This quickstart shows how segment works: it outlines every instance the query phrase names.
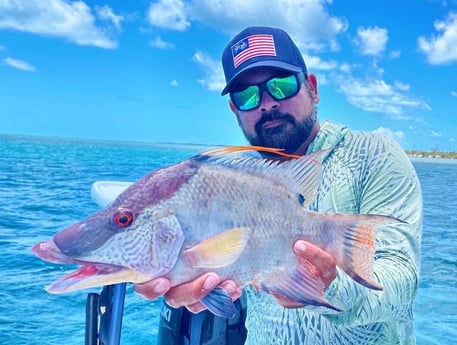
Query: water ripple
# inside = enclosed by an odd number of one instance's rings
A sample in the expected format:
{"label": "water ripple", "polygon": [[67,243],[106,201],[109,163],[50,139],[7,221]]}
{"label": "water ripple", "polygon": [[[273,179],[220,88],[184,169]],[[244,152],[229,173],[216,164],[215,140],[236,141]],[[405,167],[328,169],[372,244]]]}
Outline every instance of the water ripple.
{"label": "water ripple", "polygon": [[[184,159],[202,150],[194,147],[170,148],[165,145],[149,145],[130,143],[97,142],[5,136],[0,136],[0,244],[1,252],[0,273],[0,331],[2,344],[81,344],[84,340],[84,309],[87,291],[61,295],[49,295],[43,288],[73,268],[71,267],[46,263],[35,257],[30,250],[35,243],[50,237],[59,230],[81,219],[97,209],[90,199],[89,191],[92,182],[103,179],[136,180],[148,172]],[[457,337],[456,325],[457,321],[457,264],[455,250],[457,239],[457,202],[455,197],[457,190],[457,165],[414,162],[423,188],[424,208],[423,258],[419,293],[416,302],[417,344],[452,344]],[[152,344],[157,335],[159,301],[146,301],[134,293],[129,285],[126,300],[126,310],[123,327],[123,343]]]}

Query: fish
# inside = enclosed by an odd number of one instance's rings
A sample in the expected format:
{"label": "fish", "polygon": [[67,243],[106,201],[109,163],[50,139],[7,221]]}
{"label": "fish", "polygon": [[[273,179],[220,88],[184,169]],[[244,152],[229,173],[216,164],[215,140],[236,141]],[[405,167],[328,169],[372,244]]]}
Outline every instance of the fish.
{"label": "fish", "polygon": [[[331,150],[324,150],[302,156],[290,155],[278,149],[252,146],[219,147],[203,152],[183,161],[151,172],[129,186],[110,204],[80,221],[57,233],[49,240],[40,242],[33,246],[32,252],[43,260],[59,264],[80,265],[79,269],[60,278],[46,288],[47,292],[58,294],[122,282],[141,283],[160,277],[167,277],[173,286],[190,281],[206,272],[216,272],[221,278],[234,280],[241,288],[251,285],[266,293],[282,295],[302,304],[325,307],[337,311],[342,310],[325,299],[325,283],[313,273],[314,266],[299,263],[291,248],[297,239],[309,241],[332,255],[338,267],[358,283],[370,289],[383,290],[383,286],[375,280],[373,270],[375,254],[375,233],[378,227],[386,223],[403,221],[388,215],[321,213],[310,210],[310,205],[316,197],[323,172],[323,160]],[[230,317],[236,314],[234,303],[224,289],[216,288],[201,301],[215,315]],[[263,156],[244,154],[248,151],[262,152]]]}

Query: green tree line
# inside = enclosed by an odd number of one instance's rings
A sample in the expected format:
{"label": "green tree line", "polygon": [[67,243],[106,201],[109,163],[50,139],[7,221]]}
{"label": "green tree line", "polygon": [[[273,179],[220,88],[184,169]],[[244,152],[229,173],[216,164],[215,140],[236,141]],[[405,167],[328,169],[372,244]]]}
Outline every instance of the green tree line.
{"label": "green tree line", "polygon": [[457,152],[443,152],[435,149],[430,151],[410,150],[406,150],[406,153],[410,156],[415,157],[419,157],[440,158],[444,158],[457,159]]}

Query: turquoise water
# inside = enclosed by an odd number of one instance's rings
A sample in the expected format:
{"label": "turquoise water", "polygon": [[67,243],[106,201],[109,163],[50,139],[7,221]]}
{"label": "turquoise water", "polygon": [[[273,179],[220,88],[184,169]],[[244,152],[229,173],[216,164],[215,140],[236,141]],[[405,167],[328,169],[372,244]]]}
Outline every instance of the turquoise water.
{"label": "turquoise water", "polygon": [[[94,180],[135,180],[154,169],[177,162],[205,149],[201,146],[84,141],[80,140],[50,139],[10,136],[0,136],[0,299],[0,344],[82,344],[84,340],[84,315],[86,294],[90,290],[62,295],[49,295],[42,288],[69,271],[68,267],[43,262],[32,255],[29,249],[37,242],[47,239],[59,230],[83,218],[98,208],[90,198],[89,189]],[[452,344],[457,338],[457,259],[455,245],[457,241],[457,166],[454,162],[433,160],[432,163],[425,161],[414,161],[423,188],[425,212],[424,226],[422,276],[416,307],[417,344]],[[127,291],[122,344],[155,344],[160,301],[147,301],[134,294],[130,285]]]}

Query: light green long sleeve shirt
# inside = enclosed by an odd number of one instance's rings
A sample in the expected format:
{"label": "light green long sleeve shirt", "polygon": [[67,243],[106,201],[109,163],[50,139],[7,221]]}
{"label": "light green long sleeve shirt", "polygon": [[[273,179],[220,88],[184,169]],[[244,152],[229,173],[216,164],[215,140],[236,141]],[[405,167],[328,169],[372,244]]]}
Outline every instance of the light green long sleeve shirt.
{"label": "light green long sleeve shirt", "polygon": [[362,286],[339,270],[337,277],[327,290],[326,296],[330,303],[345,311],[338,313],[324,308],[308,307],[293,309],[282,308],[270,295],[257,292],[251,288],[247,288],[248,306],[247,326],[248,332],[247,344],[336,344],[377,344],[415,344],[413,311],[415,295],[417,291],[420,265],[420,246],[422,230],[422,198],[419,180],[409,159],[399,145],[392,140],[373,133],[353,132],[338,123],[325,122],[309,147],[308,153],[335,147],[323,161],[324,171],[316,200],[311,204],[310,209],[325,213],[374,214],[389,215],[406,222],[379,226],[376,233],[376,255],[374,269],[376,279],[384,287],[384,291],[375,291]]}

